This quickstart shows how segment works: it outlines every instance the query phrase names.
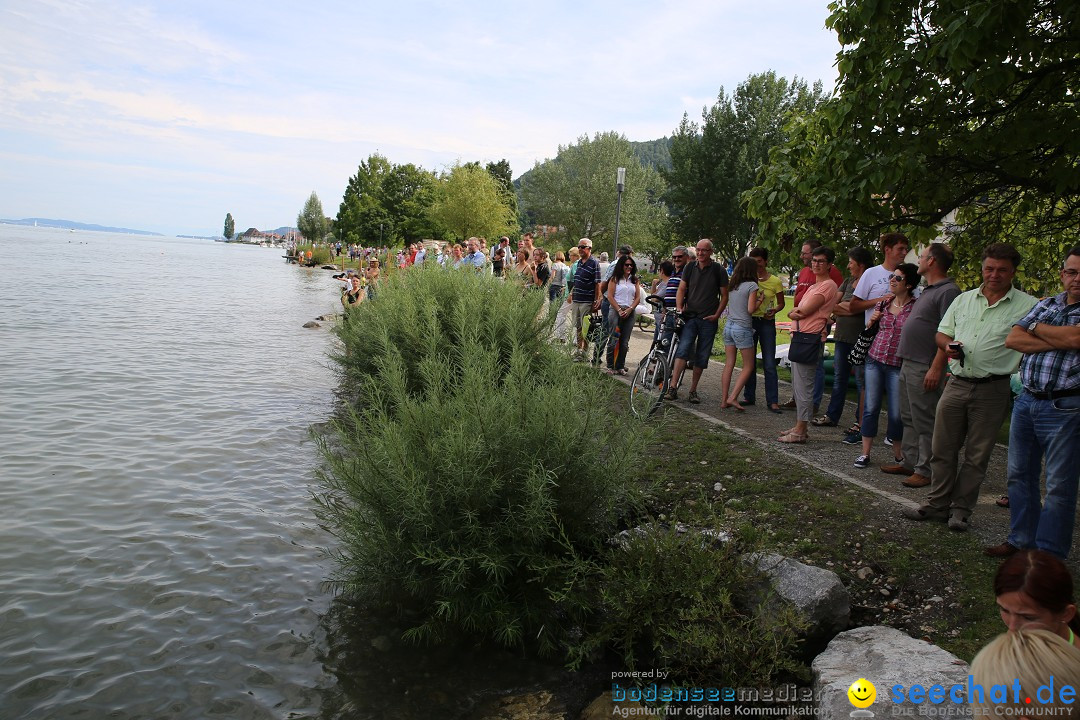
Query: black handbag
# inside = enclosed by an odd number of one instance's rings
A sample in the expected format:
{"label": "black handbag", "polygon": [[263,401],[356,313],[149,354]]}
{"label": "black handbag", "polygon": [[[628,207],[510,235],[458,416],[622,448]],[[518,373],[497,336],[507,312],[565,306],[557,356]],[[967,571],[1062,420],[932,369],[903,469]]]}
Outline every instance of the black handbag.
{"label": "black handbag", "polygon": [[822,346],[820,333],[807,333],[798,331],[798,321],[796,321],[796,330],[792,332],[788,355],[789,361],[804,364],[817,364]]}
{"label": "black handbag", "polygon": [[[863,329],[852,348],[849,352],[847,358],[850,365],[855,366],[864,365],[867,354],[879,330],[880,319]],[[884,311],[883,303],[878,308]]]}

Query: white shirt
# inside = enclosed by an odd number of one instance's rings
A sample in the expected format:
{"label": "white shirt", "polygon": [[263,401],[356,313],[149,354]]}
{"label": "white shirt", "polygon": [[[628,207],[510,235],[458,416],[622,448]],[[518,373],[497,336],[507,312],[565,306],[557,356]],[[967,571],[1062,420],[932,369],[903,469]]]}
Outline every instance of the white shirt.
{"label": "white shirt", "polygon": [[624,279],[616,283],[614,293],[615,303],[623,308],[636,306],[638,294],[638,284],[628,279]]}
{"label": "white shirt", "polygon": [[[877,299],[889,293],[889,277],[895,272],[885,269],[883,265],[878,265],[866,270],[860,278],[853,293],[853,297],[863,300]],[[864,323],[868,321],[876,307],[872,306],[864,311]]]}

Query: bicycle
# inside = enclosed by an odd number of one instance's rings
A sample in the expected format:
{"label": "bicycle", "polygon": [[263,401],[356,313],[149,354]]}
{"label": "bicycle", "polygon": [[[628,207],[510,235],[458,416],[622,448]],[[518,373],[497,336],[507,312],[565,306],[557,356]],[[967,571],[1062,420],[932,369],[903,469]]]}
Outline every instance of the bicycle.
{"label": "bicycle", "polygon": [[[652,415],[660,405],[669,388],[676,349],[685,323],[681,315],[673,310],[665,310],[663,298],[657,295],[649,295],[645,301],[655,310],[661,313],[660,330],[655,336],[649,351],[640,362],[631,382],[630,393],[630,408],[634,415],[641,418],[646,418]],[[669,313],[674,319],[671,333],[664,331]]]}

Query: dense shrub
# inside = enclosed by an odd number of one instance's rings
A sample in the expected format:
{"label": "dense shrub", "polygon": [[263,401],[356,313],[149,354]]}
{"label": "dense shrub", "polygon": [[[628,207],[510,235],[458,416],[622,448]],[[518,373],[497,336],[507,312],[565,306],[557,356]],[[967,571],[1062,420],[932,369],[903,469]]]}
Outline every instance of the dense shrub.
{"label": "dense shrub", "polygon": [[576,665],[603,649],[615,650],[629,669],[666,669],[674,681],[694,685],[741,687],[759,687],[763,681],[800,668],[795,656],[798,633],[803,622],[792,608],[765,603],[762,594],[748,591],[767,582],[760,572],[741,559],[747,546],[735,541],[715,544],[697,532],[681,533],[667,527],[649,526],[648,532],[633,532],[599,564],[600,621],[590,628],[571,653]]}
{"label": "dense shrub", "polygon": [[310,249],[312,252],[312,262],[317,265],[330,264],[332,260],[331,255],[330,248],[325,245],[316,246],[308,245],[301,245],[297,247],[297,251],[305,253]]}
{"label": "dense shrub", "polygon": [[542,649],[552,649],[590,607],[586,579],[596,572],[594,560],[631,497],[633,463],[640,443],[638,424],[611,414],[608,387],[597,373],[573,364],[567,353],[549,344],[549,320],[539,314],[542,296],[473,272],[418,267],[384,282],[373,300],[349,309],[337,330],[343,346],[337,357],[346,402],[332,437],[321,440],[326,462],[319,496],[320,516],[342,542],[335,580],[341,591],[394,601],[417,613],[420,619],[408,634],[415,639],[436,639],[457,629],[512,645],[536,640]]}

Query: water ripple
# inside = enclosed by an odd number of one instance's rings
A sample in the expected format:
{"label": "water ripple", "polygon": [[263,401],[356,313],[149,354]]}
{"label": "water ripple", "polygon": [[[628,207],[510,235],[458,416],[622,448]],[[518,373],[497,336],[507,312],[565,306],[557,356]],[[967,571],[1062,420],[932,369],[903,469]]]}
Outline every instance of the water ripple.
{"label": "water ripple", "polygon": [[301,328],[302,323],[335,307],[337,290],[324,274],[287,267],[276,252],[194,241],[80,233],[87,244],[70,243],[67,233],[0,226],[0,247],[9,257],[30,242],[60,267],[79,267],[58,306],[55,278],[24,272],[0,283],[0,374],[19,381],[0,385],[0,478],[0,686],[5,718],[268,718],[317,715],[327,679],[312,641],[329,600],[319,588],[329,569],[320,549],[331,543],[310,515],[310,478],[316,457],[306,429],[329,413],[333,379],[326,362],[328,334]]}

